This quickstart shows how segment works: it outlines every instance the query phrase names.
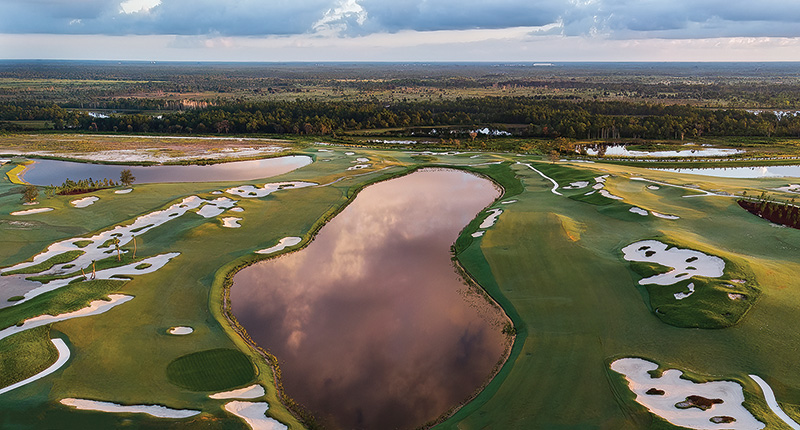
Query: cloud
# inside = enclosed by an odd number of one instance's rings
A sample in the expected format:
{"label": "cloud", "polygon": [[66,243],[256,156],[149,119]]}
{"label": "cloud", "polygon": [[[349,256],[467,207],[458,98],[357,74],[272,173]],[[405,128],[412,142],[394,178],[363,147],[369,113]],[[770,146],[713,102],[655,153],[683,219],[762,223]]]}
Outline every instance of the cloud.
{"label": "cloud", "polygon": [[736,0],[494,0],[274,0],[269,2],[257,0],[0,0],[0,33],[139,35],[219,35],[228,37],[243,36],[305,35],[355,37],[375,34],[414,31],[470,30],[554,26],[565,36],[599,37],[617,39],[666,38],[682,39],[729,37],[800,37],[800,2],[780,0],[743,1]]}

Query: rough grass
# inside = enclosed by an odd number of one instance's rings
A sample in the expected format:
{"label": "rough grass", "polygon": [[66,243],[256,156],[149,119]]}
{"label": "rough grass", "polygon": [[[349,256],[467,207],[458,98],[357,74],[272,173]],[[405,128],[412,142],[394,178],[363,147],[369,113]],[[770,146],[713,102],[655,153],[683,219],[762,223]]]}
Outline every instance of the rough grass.
{"label": "rough grass", "polygon": [[195,391],[219,391],[234,388],[252,382],[255,377],[255,369],[249,358],[238,350],[221,348],[197,352],[180,357],[167,366],[167,376],[171,382],[181,387]]}
{"label": "rough grass", "polygon": [[42,326],[16,334],[0,340],[0,388],[19,382],[44,370],[56,361],[58,353],[49,336],[50,330],[49,326]]}
{"label": "rough grass", "polygon": [[13,271],[3,272],[3,276],[19,274],[30,274],[39,273],[43,271],[48,270],[55,265],[71,262],[84,254],[84,251],[76,250],[68,251],[61,254],[57,254],[43,262],[35,265]]}

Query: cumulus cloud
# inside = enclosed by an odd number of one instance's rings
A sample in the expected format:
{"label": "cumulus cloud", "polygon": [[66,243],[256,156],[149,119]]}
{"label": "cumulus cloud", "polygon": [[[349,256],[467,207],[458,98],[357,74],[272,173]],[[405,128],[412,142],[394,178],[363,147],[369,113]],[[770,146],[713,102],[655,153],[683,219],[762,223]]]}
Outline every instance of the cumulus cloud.
{"label": "cumulus cloud", "polygon": [[660,38],[771,37],[800,37],[800,2],[780,0],[743,1],[739,0],[390,0],[206,0],[0,0],[0,33],[140,35],[187,35],[258,36],[315,34],[320,36],[355,37],[371,34],[422,31],[493,29],[546,26],[557,29],[563,36],[599,36],[615,39]]}

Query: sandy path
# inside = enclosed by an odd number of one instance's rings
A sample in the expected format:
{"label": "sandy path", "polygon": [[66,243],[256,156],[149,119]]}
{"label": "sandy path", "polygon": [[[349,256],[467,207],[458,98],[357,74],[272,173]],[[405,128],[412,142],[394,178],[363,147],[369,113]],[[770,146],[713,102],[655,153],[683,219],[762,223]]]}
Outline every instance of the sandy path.
{"label": "sandy path", "polygon": [[65,342],[59,338],[51,339],[59,354],[56,362],[41,372],[24,380],[0,389],[0,395],[28,384],[51,374],[61,368],[70,358],[70,351]]}
{"label": "sandy path", "polygon": [[800,425],[790,417],[780,408],[773,391],[767,382],[758,376],[753,374],[748,375],[758,384],[764,394],[765,400],[770,409],[783,421],[791,428],[794,430],[800,430]]}
{"label": "sandy path", "polygon": [[559,188],[559,184],[556,181],[549,177],[544,174],[535,168],[529,163],[525,163],[517,162],[517,164],[520,164],[528,167],[537,173],[545,179],[549,180],[554,186],[551,190],[552,193],[558,195],[563,195],[556,190]]}

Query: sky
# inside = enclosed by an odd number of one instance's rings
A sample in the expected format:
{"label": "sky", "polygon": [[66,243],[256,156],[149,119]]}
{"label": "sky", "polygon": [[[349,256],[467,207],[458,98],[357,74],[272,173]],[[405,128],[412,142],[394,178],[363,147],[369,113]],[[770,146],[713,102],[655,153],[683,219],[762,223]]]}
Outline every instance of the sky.
{"label": "sky", "polygon": [[147,61],[421,61],[556,62],[575,61],[800,61],[800,0],[376,0],[0,0],[0,59],[142,60]]}

